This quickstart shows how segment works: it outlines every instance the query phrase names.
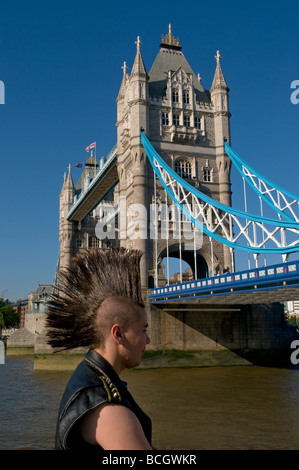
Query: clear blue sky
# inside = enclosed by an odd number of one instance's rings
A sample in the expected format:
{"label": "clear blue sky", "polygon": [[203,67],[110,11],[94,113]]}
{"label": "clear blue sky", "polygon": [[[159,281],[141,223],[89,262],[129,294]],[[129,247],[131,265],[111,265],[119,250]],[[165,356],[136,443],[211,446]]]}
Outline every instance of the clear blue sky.
{"label": "clear blue sky", "polygon": [[[298,194],[298,139],[299,105],[293,105],[290,100],[292,80],[299,80],[298,58],[299,30],[298,26],[299,8],[297,1],[281,2],[260,1],[166,2],[153,0],[149,2],[125,2],[34,0],[3,0],[0,5],[0,79],[5,85],[5,104],[0,106],[0,152],[1,170],[0,199],[0,294],[12,301],[25,297],[41,283],[52,283],[59,249],[58,236],[58,206],[63,177],[69,163],[73,165],[86,160],[85,147],[93,141],[97,141],[97,156],[106,155],[116,142],[116,100],[122,77],[122,64],[126,61],[130,71],[137,51],[135,43],[138,34],[143,44],[141,50],[148,73],[158,52],[162,34],[167,34],[170,21],[174,37],[179,37],[183,52],[195,73],[201,73],[203,87],[210,89],[216,65],[215,54],[219,49],[222,57],[221,65],[230,90],[230,98],[232,145],[239,154],[269,178]],[[239,176],[232,172],[233,205],[241,202],[242,190]],[[75,184],[81,171],[73,168],[72,172]]]}

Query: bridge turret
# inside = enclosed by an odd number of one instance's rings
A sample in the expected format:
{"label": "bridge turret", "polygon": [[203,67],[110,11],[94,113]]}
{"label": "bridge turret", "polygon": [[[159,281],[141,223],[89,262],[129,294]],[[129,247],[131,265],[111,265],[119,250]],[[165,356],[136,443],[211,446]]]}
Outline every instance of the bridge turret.
{"label": "bridge turret", "polygon": [[60,195],[59,223],[59,231],[60,253],[60,268],[68,267],[70,265],[73,254],[73,224],[66,219],[67,215],[74,200],[75,189],[71,173],[71,165],[69,165],[68,175],[64,174],[64,181]]}
{"label": "bridge turret", "polygon": [[[127,72],[127,67],[125,62],[123,68],[124,72],[122,81],[117,100],[117,136],[119,187],[119,194],[123,202],[125,199],[127,208],[132,204],[138,204],[140,209],[144,208],[144,213],[145,217],[142,223],[142,230],[147,231],[147,221],[146,212],[148,205],[148,196],[147,163],[145,152],[140,139],[140,132],[141,128],[147,132],[149,128],[148,76],[146,70],[140,50],[141,42],[139,36],[136,41],[137,51],[130,76]],[[148,269],[147,252],[147,235],[140,237],[130,238],[128,231],[120,231],[121,244],[126,247],[131,247],[142,251],[146,254],[142,257],[141,264],[142,286],[147,287],[147,273]],[[125,216],[123,208],[121,214],[122,219],[121,230],[124,228],[124,220]],[[139,214],[138,220],[143,217]]]}
{"label": "bridge turret", "polygon": [[[226,205],[231,205],[231,187],[230,176],[231,162],[225,151],[224,145],[225,141],[230,142],[230,125],[229,121],[231,115],[229,111],[229,91],[220,63],[221,57],[218,50],[215,59],[216,57],[216,68],[212,84],[210,91],[212,104],[214,109],[214,123],[215,137],[216,159],[216,163],[218,171],[219,185],[219,198],[222,203]],[[225,266],[232,267],[233,262],[229,248],[224,245],[224,260]]]}
{"label": "bridge turret", "polygon": [[220,63],[221,57],[219,51],[217,51],[217,55],[215,56],[217,64],[215,73],[210,92],[211,96],[211,100],[214,108],[215,136],[215,144],[218,154],[222,154],[224,151],[224,139],[230,144],[230,132],[229,119],[231,115],[229,111],[229,98],[228,100],[229,89],[226,83],[222,70]]}

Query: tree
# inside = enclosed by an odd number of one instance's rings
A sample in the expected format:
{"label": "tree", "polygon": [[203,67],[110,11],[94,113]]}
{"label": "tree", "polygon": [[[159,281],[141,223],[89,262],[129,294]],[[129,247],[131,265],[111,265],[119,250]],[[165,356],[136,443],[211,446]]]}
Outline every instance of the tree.
{"label": "tree", "polygon": [[4,326],[4,328],[13,328],[17,326],[19,322],[19,316],[12,306],[4,302],[4,306],[0,298],[0,315],[2,315]]}
{"label": "tree", "polygon": [[0,330],[5,327],[3,316],[1,312],[0,313]]}

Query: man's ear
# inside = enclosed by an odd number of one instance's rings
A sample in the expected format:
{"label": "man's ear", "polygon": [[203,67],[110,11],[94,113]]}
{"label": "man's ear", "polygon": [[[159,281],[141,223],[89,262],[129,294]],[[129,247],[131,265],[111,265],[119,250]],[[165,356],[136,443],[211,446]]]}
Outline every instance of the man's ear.
{"label": "man's ear", "polygon": [[111,334],[114,340],[117,344],[122,344],[123,337],[121,327],[119,324],[116,324],[112,326],[111,330]]}

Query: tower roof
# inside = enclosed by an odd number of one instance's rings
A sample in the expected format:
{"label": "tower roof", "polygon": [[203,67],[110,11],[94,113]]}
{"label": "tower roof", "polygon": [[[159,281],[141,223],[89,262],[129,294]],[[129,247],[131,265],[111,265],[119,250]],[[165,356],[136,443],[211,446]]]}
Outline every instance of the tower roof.
{"label": "tower roof", "polygon": [[216,67],[216,69],[211,88],[211,91],[217,88],[222,88],[228,91],[228,87],[225,80],[220,63],[221,57],[219,51],[217,51],[217,55],[215,56],[217,64]]}
{"label": "tower roof", "polygon": [[146,70],[141,53],[140,48],[140,47],[142,44],[140,40],[140,38],[138,35],[137,40],[136,42],[135,42],[137,46],[137,51],[132,69],[131,76],[135,75],[147,77],[147,73]]}
{"label": "tower roof", "polygon": [[174,39],[170,31],[164,38],[163,34],[159,52],[153,64],[149,73],[149,96],[165,96],[168,77],[168,71],[176,72],[181,66],[187,74],[192,74],[195,93],[198,101],[205,102],[209,101],[209,95],[207,91],[203,89],[199,80],[196,76],[193,71],[181,50],[178,39]]}
{"label": "tower roof", "polygon": [[64,175],[64,181],[62,186],[61,193],[62,194],[64,190],[74,190],[74,185],[73,180],[71,174],[71,166],[69,163],[68,170],[68,174],[67,176],[65,172]]}

